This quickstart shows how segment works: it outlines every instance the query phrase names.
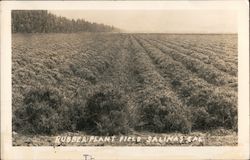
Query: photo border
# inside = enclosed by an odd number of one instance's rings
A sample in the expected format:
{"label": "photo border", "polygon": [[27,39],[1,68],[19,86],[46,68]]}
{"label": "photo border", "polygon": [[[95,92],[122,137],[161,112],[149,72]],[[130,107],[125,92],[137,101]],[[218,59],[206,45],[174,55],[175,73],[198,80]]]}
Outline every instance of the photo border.
{"label": "photo border", "polygon": [[[1,147],[2,159],[62,159],[84,159],[84,154],[90,155],[97,160],[106,159],[110,160],[115,159],[196,159],[249,159],[249,26],[248,22],[249,14],[249,5],[247,1],[160,1],[2,1],[1,4]],[[164,9],[173,10],[199,10],[203,9],[216,10],[234,10],[238,12],[238,146],[226,147],[222,146],[216,147],[211,146],[207,147],[188,146],[178,147],[176,146],[172,147],[168,146],[160,147],[131,147],[125,146],[89,147],[84,146],[76,147],[45,147],[41,146],[37,147],[22,147],[12,146],[12,111],[11,98],[12,96],[11,83],[11,11],[17,9],[24,10],[28,9],[37,10],[41,9],[52,10],[62,9],[65,10],[78,10],[82,9],[89,10],[139,10],[137,9],[154,10]]]}

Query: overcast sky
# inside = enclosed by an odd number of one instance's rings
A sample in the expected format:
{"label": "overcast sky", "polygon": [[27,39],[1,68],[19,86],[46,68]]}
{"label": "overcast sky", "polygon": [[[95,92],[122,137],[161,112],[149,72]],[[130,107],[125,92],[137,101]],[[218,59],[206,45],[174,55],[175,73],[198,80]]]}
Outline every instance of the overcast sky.
{"label": "overcast sky", "polygon": [[115,26],[128,32],[156,32],[179,33],[237,33],[237,16],[236,12],[231,11],[227,10],[80,10],[50,10],[51,13],[73,19],[81,18],[91,22],[102,23]]}

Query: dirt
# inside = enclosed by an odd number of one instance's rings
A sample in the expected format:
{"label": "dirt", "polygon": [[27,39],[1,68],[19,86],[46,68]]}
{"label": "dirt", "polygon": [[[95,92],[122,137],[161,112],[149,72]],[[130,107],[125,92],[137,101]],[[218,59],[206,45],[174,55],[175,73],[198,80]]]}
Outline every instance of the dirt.
{"label": "dirt", "polygon": [[219,130],[204,132],[193,132],[188,134],[174,133],[161,133],[161,134],[146,132],[140,133],[142,132],[135,132],[129,135],[102,136],[89,135],[84,132],[74,132],[76,133],[68,132],[62,133],[58,135],[49,136],[47,135],[27,135],[21,134],[14,132],[13,135],[13,146],[52,146],[56,147],[63,146],[235,146],[238,144],[238,140],[237,133],[231,130],[227,130],[221,129],[223,130]]}

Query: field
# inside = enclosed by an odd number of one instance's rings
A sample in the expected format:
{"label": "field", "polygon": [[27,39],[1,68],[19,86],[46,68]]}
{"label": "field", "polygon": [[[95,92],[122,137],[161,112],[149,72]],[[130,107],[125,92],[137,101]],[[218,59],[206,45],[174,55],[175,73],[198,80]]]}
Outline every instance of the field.
{"label": "field", "polygon": [[[198,133],[209,139],[204,145],[237,145],[237,100],[237,79],[238,69],[237,35],[174,34],[140,34],[106,33],[88,33],[54,34],[12,34],[12,125],[14,136],[13,145],[28,145],[24,139],[36,136],[41,136],[37,143],[33,142],[28,144],[39,145],[39,141],[43,141],[41,137],[51,137],[68,132],[75,133],[83,132],[89,135],[133,135],[138,132],[143,135],[166,134],[178,133],[184,135]],[[51,141],[42,145],[54,145]],[[224,140],[217,144],[222,139]]]}

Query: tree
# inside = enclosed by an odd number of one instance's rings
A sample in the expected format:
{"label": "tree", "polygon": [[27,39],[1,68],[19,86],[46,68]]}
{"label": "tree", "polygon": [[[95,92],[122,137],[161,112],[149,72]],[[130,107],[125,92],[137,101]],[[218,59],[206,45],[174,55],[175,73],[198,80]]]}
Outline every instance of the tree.
{"label": "tree", "polygon": [[109,32],[118,31],[118,29],[112,26],[105,25],[103,24],[91,23],[81,19],[73,20],[75,19],[68,19],[64,17],[59,16],[59,17],[50,13],[46,10],[13,10],[12,13],[12,32],[14,33],[18,32],[25,33],[48,33],[52,32],[56,33],[60,32],[61,33],[82,32]]}

